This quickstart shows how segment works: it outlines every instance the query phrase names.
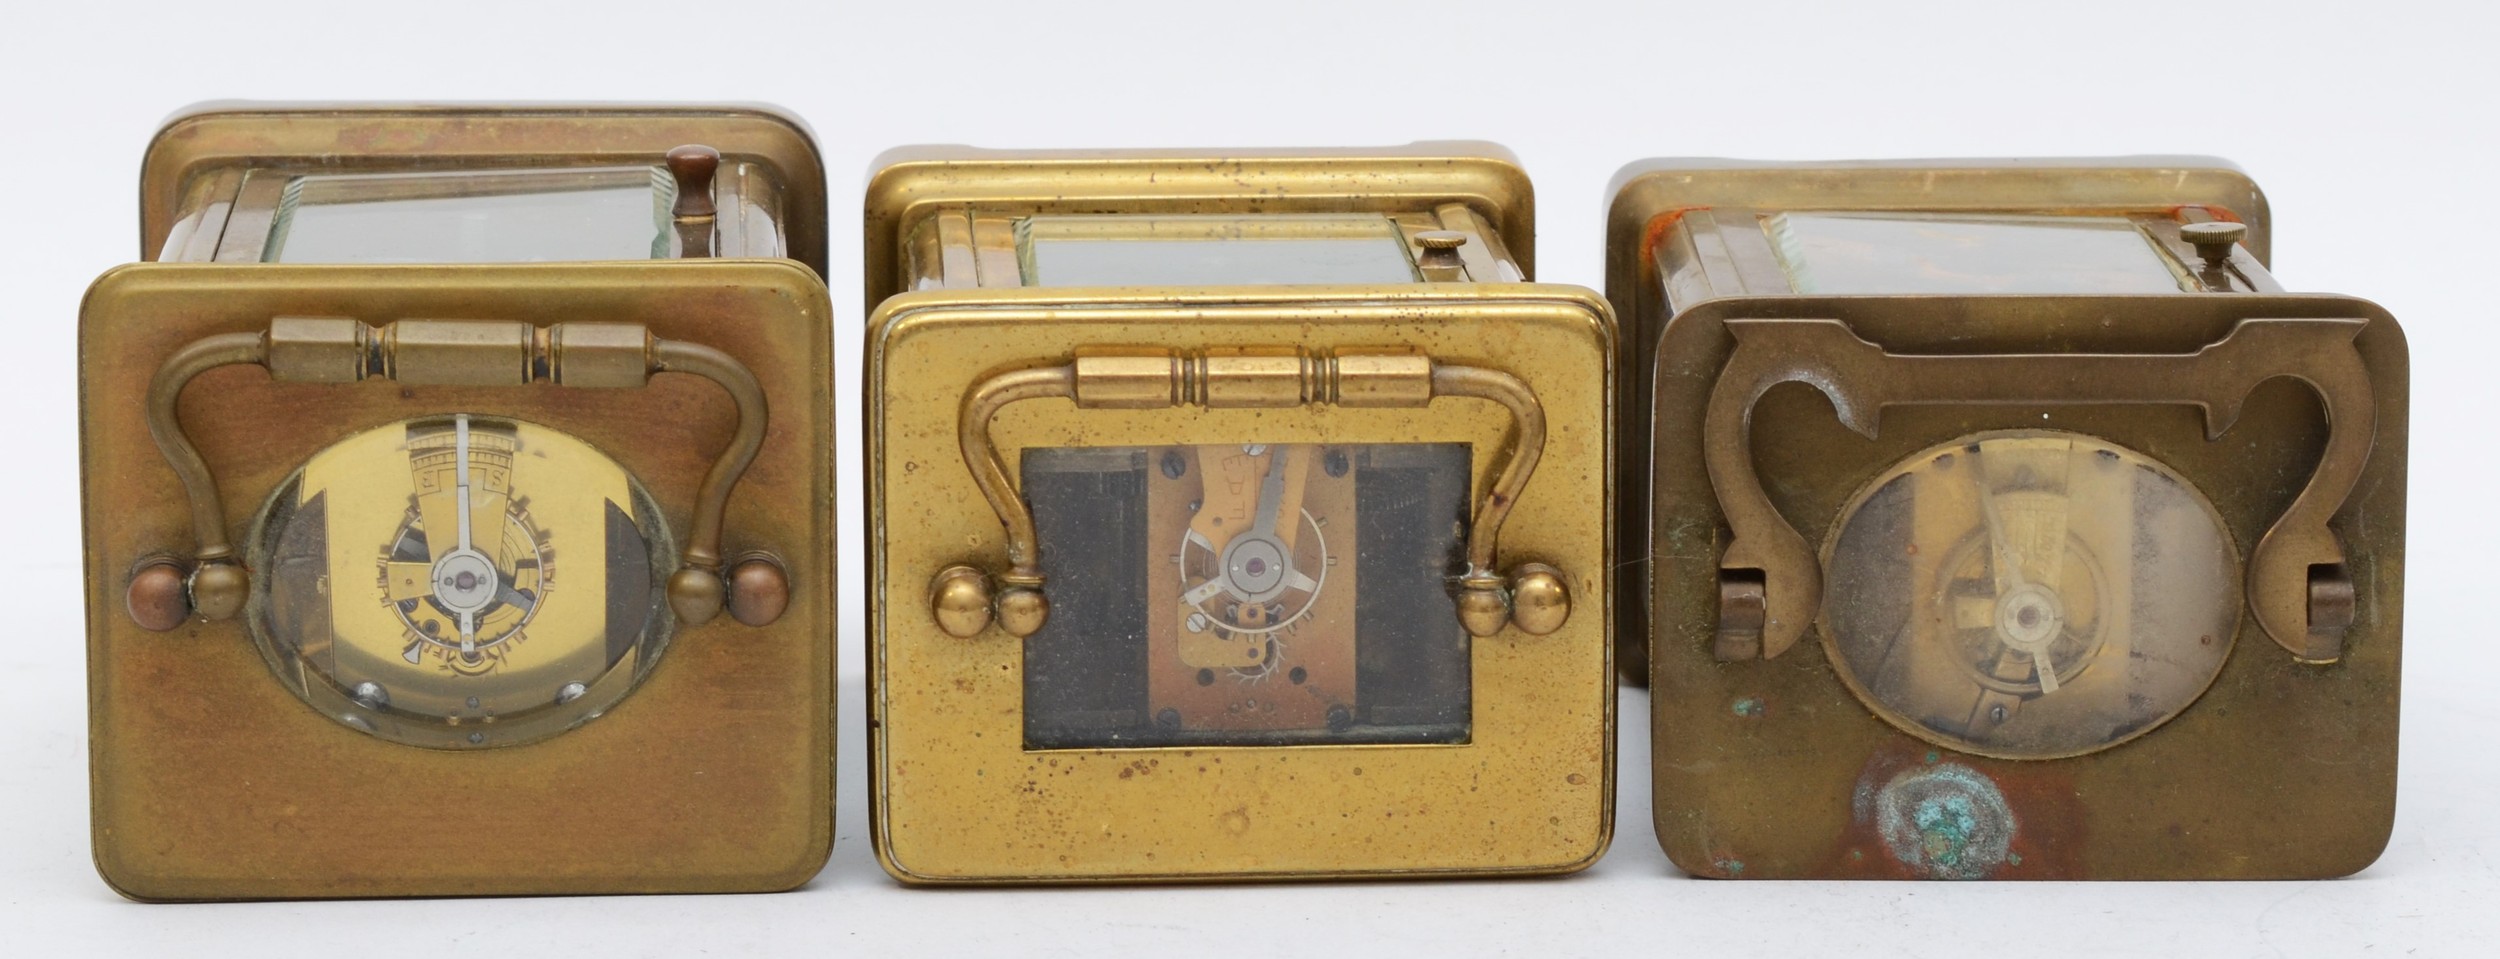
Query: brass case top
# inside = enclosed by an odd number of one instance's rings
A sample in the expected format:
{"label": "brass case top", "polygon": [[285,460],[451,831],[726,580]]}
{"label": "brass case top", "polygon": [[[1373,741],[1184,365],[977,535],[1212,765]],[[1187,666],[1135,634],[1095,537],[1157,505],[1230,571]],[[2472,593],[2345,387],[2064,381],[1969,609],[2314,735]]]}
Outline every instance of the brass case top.
{"label": "brass case top", "polygon": [[[795,888],[820,870],[832,846],[835,598],[830,308],[822,282],[796,262],[776,259],[461,266],[125,265],[89,289],[79,329],[81,466],[87,616],[93,841],[96,866],[115,891],[140,900],[173,900],[762,891]],[[124,608],[123,589],[151,558],[185,554],[192,541],[182,485],[146,425],[150,379],[174,352],[207,337],[260,335],[286,317],[623,324],[714,348],[748,366],[771,414],[761,447],[725,504],[725,542],[770,551],[790,577],[789,605],[774,622],[753,628],[725,616],[678,631],[645,680],[605,715],[539,742],[463,752],[407,746],[348,729],[290,694],[255,649],[244,619],[186,620],[168,632],[148,632]],[[604,389],[345,380],[292,320],[276,324],[290,383],[241,365],[207,371],[179,396],[180,423],[222,490],[227,530],[248,531],[274,491],[315,452],[359,430],[454,411],[523,418],[578,437],[612,457],[649,489],[671,528],[686,530],[697,496],[740,418],[731,394],[702,376],[656,375],[640,386],[591,373]],[[600,341],[610,328],[594,326],[563,345],[592,362],[637,345]]]}
{"label": "brass case top", "polygon": [[781,224],[791,256],[824,277],[827,265],[825,180],[820,152],[806,123],[788,110],[761,104],[400,104],[213,101],[188,106],[167,119],[146,150],[140,181],[141,259],[154,259],[184,210],[186,194],[211,175],[255,168],[295,169],[331,173],[658,163],[667,150],[686,144],[711,145],[726,159],[758,163],[770,169],[782,192]]}
{"label": "brass case top", "polygon": [[877,158],[863,205],[866,307],[869,311],[904,288],[902,246],[920,222],[939,213],[969,209],[1009,216],[1040,214],[1394,213],[1428,211],[1440,203],[1463,203],[1498,234],[1526,278],[1534,278],[1534,199],[1529,179],[1508,149],[1482,141],[1418,142],[1401,147],[1274,150],[993,150],[959,146],[924,146],[895,149]]}
{"label": "brass case top", "polygon": [[1932,159],[1780,162],[1708,158],[1661,158],[1633,162],[1620,169],[1610,182],[1606,237],[1606,291],[1628,331],[1646,331],[1626,341],[1645,355],[1667,320],[1651,254],[1663,219],[1687,210],[1731,207],[1765,211],[1810,210],[1933,212],[2055,212],[2138,211],[2193,206],[2227,209],[2249,228],[2240,244],[2262,264],[2270,264],[2271,212],[2263,191],[2239,167],[2220,157],[2149,155],[2128,157],[2021,159]]}
{"label": "brass case top", "polygon": [[[1951,876],[2020,879],[2229,879],[2334,877],[2362,870],[2383,850],[2394,817],[2401,647],[2409,364],[2403,332],[2383,309],[2356,298],[2308,294],[1935,296],[1735,296],[1703,301],[1669,319],[1655,350],[1650,494],[1641,505],[1650,558],[1648,643],[1656,833],[1671,859],[1692,875],[1735,878],[1910,878],[1938,875],[1918,859],[1923,842],[1962,855],[1954,829],[1887,831],[1886,806],[1917,802],[1923,788],[1971,789],[2002,797],[2011,819],[1984,817],[1975,827],[2009,841],[1961,862]],[[2333,520],[2359,604],[2336,663],[2299,663],[2244,612],[2218,678],[2179,716],[2133,740],[2067,759],[1993,759],[1933,744],[1880,720],[1845,683],[1820,624],[1784,655],[1727,662],[1715,655],[1730,517],[1705,465],[1705,411],[1737,342],[1731,323],[1762,320],[1836,321],[1867,342],[1901,355],[2189,355],[2226,338],[2244,321],[2349,320],[2376,427],[2365,467]],[[1889,406],[1872,436],[1853,431],[1815,388],[1792,382],[1768,391],[1751,411],[1751,455],[1772,504],[1809,544],[1822,544],[1854,493],[1893,464],[1932,444],[1997,429],[2062,429],[2104,438],[2148,454],[2209,494],[2243,561],[2326,455],[2329,426],[2318,393],[2285,376],[2252,388],[2226,431],[2214,437],[2196,407],[2138,402]]]}
{"label": "brass case top", "polygon": [[2271,221],[2267,197],[2244,171],[2224,158],[2183,154],[2121,157],[2018,159],[1930,159],[1778,162],[1712,158],[1659,158],[1633,162],[1617,171],[1607,189],[1608,291],[1628,288],[1627,258],[1643,255],[1643,236],[1657,216],[1697,208],[1736,207],[1765,210],[2081,212],[2211,206],[2230,210],[2250,229],[2242,244],[2262,262],[2270,263]]}
{"label": "brass case top", "polygon": [[[912,884],[1258,880],[1547,874],[1580,870],[1602,854],[1613,832],[1614,706],[1611,641],[1613,334],[1610,312],[1591,290],[1547,284],[1417,284],[1376,286],[968,289],[904,293],[886,300],[870,321],[866,350],[871,824],[879,860],[894,877]],[[1552,564],[1578,600],[1568,620],[1548,636],[1511,629],[1472,641],[1473,727],[1467,742],[1437,745],[1330,745],[1028,749],[1022,729],[1023,645],[995,627],[958,638],[930,619],[932,577],[953,563],[997,563],[1003,536],[958,443],[959,414],[976,385],[1005,373],[1092,356],[1117,394],[1088,409],[1072,398],[1036,400],[1001,409],[989,426],[1009,477],[1027,448],[1240,442],[1305,443],[1469,442],[1472,496],[1490,489],[1514,425],[1500,405],[1469,397],[1422,400],[1410,381],[1426,366],[1397,358],[1406,351],[1441,362],[1500,369],[1522,381],[1543,407],[1544,451],[1501,531],[1502,561]],[[1123,365],[1122,355],[1234,356],[1245,373],[1278,350],[1366,358],[1340,371],[1335,405],[1297,405],[1253,376],[1242,395],[1175,407],[1169,360]],[[1083,557],[1059,556],[1056,577],[1084,577]]]}

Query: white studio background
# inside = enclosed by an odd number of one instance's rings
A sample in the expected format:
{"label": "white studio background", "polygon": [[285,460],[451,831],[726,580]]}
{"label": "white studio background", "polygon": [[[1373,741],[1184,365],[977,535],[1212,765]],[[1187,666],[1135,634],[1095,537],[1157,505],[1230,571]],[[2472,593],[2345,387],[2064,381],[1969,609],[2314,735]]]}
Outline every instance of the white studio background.
{"label": "white studio background", "polygon": [[[1090,6],[962,0],[874,5],[612,1],[557,9],[524,2],[128,4],[19,1],[0,20],[0,177],[17,225],[0,235],[8,463],[0,479],[13,548],[0,557],[9,627],[0,644],[0,946],[6,955],[1054,955],[1990,955],[2489,955],[2500,936],[2500,774],[2492,617],[2495,330],[2495,163],[2500,13],[2481,3],[1836,3],[1718,2],[1148,3]],[[1615,168],[1643,156],[1710,155],[1771,159],[2211,153],[2239,161],[2273,198],[2276,273],[2292,288],[2368,295],[2402,318],[2414,345],[2410,576],[2402,792],[2394,842],[2373,869],[2343,882],[2230,884],[1974,884],[1704,882],[1681,877],[1658,851],[1649,822],[1647,697],[1624,694],[1619,824],[1610,856],[1564,880],[995,891],[907,891],[879,872],[865,835],[861,673],[858,201],[873,156],[894,144],[944,142],[1009,147],[1369,145],[1435,138],[1491,138],[1515,149],[1541,189],[1540,280],[1600,285],[1602,192]],[[74,328],[82,290],[98,272],[137,257],[135,188],[142,149],[164,115],[189,101],[220,100],[769,100],[811,121],[830,171],[844,557],[839,838],[826,871],[802,892],[760,896],[142,906],[116,898],[89,865]]]}

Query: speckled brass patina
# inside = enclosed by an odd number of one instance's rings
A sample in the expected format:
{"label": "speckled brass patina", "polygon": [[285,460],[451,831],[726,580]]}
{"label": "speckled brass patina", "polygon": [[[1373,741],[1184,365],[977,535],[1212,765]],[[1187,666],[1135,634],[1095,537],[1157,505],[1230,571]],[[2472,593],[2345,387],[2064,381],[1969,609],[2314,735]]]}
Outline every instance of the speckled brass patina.
{"label": "speckled brass patina", "polygon": [[[1258,155],[907,153],[871,183],[867,215],[869,322],[865,405],[870,523],[872,826],[881,863],[909,883],[1164,881],[1530,874],[1578,870],[1602,854],[1611,832],[1613,794],[1610,564],[1612,318],[1588,290],[1522,283],[1530,238],[1526,181],[1503,155],[1431,144],[1402,150]],[[1090,576],[1087,556],[1016,547],[1029,522],[1013,483],[1025,450],[1242,444],[1301,450],[1380,444],[1465,444],[1477,540],[1463,552],[1473,573],[1445,583],[1471,631],[1472,714],[1461,742],[1033,749],[1024,737],[1022,632],[1023,599]],[[1039,214],[1251,214],[1386,214],[1404,237],[1417,282],[1346,286],[1055,287],[1027,285],[1015,221]]]}

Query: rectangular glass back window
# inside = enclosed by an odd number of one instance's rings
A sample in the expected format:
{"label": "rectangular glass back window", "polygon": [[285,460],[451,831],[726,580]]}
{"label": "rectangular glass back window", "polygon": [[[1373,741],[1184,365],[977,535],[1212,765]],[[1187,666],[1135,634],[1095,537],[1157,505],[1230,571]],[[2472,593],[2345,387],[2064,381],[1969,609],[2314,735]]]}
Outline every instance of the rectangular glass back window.
{"label": "rectangular glass back window", "polygon": [[1789,212],[1765,218],[1764,226],[1795,290],[1800,293],[1850,294],[2097,294],[2182,292],[2181,278],[2145,233],[2125,217],[1971,214]]}
{"label": "rectangular glass back window", "polygon": [[1401,230],[1386,216],[1270,214],[1250,216],[1196,215],[1148,216],[1034,216],[1018,223],[1018,246],[1024,282],[1030,286],[1091,286],[1411,283],[1421,281]]}
{"label": "rectangular glass back window", "polygon": [[1467,444],[1235,445],[1027,449],[1022,456],[1022,490],[1033,509],[1052,605],[1046,626],[1023,642],[1026,748],[1467,742],[1471,712],[1470,639],[1458,620],[1450,583],[1462,569],[1471,458]]}
{"label": "rectangular glass back window", "polygon": [[312,175],[293,178],[283,193],[262,258],[266,262],[313,263],[480,263],[649,259],[671,256],[674,182],[660,167],[631,167],[467,173]]}

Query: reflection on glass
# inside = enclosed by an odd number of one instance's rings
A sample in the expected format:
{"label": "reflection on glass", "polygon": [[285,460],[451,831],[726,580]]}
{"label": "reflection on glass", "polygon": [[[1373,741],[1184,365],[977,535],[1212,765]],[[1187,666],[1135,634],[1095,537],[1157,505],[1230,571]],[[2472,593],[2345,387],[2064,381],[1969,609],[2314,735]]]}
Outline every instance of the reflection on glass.
{"label": "reflection on glass", "polygon": [[1228,444],[1203,446],[1031,449],[1022,456],[1023,486],[1051,569],[1052,617],[1024,643],[1025,738],[1028,748],[1337,743],[1450,743],[1467,741],[1470,712],[1470,640],[1457,619],[1449,581],[1461,567],[1470,460],[1464,443],[1349,446]]}
{"label": "reflection on glass", "polygon": [[2032,430],[1974,435],[1915,454],[1878,478],[1852,501],[1826,548],[1827,589],[1822,627],[1842,677],[1884,718],[1914,735],[1965,751],[2008,758],[2053,758],[2095,751],[2151,730],[2186,709],[2218,675],[2236,632],[2241,607],[2237,555],[2214,507],[2196,488],[2152,459],[2080,433]]}
{"label": "reflection on glass", "polygon": [[1248,216],[1034,216],[1019,223],[1019,253],[1027,286],[1211,285],[1245,284],[1407,283],[1420,281],[1402,233],[1388,217],[1355,215],[1270,215]]}
{"label": "reflection on glass", "polygon": [[262,259],[266,262],[313,263],[477,263],[650,259],[670,256],[675,183],[658,167],[607,168],[477,173],[313,175],[294,178],[285,189]]}
{"label": "reflection on glass", "polygon": [[674,624],[662,601],[661,574],[672,565],[668,533],[652,500],[621,466],[579,439],[535,424],[463,415],[398,423],[350,437],[316,454],[274,497],[257,531],[250,619],[255,642],[285,685],[336,722],[397,743],[440,748],[494,747],[543,739],[590,720],[617,703],[656,662]]}
{"label": "reflection on glass", "polygon": [[1796,292],[1839,294],[2150,293],[2181,292],[2181,277],[2142,231],[2124,217],[1790,212],[1767,217],[1763,224]]}

